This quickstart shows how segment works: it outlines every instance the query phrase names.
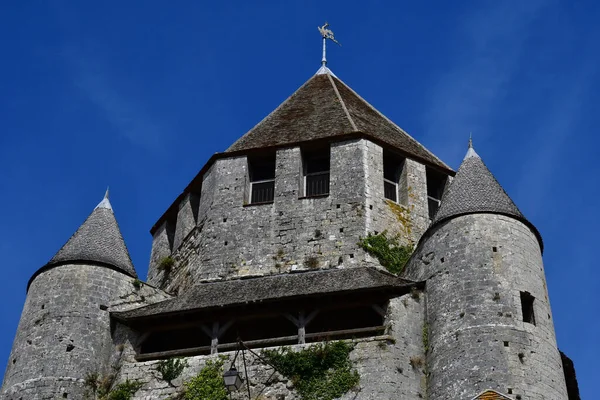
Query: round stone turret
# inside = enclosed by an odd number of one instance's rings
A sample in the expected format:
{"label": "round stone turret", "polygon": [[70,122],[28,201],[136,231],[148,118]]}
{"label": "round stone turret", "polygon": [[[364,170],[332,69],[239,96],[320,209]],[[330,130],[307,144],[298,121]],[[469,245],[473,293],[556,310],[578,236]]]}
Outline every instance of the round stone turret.
{"label": "round stone turret", "polygon": [[70,239],[48,263],[34,274],[28,283],[28,292],[5,375],[0,400],[57,398],[84,399],[86,390],[85,379],[89,374],[104,374],[113,348],[110,334],[109,305],[121,296],[130,292],[133,287],[131,283],[136,275],[107,195]]}
{"label": "round stone turret", "polygon": [[427,369],[429,376],[427,381],[428,397],[436,400],[451,399],[470,399],[489,389],[521,399],[536,400],[548,399],[567,400],[567,395],[561,359],[557,346],[543,268],[541,237],[533,225],[527,221],[490,172],[471,146],[452,183],[445,193],[439,210],[406,269],[405,277],[426,281],[426,299],[427,315],[424,330],[428,342]]}

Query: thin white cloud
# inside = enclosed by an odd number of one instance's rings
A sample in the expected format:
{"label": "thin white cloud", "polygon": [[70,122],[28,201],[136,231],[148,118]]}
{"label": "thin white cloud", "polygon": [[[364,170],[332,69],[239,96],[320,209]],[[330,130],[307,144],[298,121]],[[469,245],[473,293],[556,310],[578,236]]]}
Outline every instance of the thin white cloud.
{"label": "thin white cloud", "polygon": [[[595,81],[594,77],[597,73],[598,68],[597,61],[589,61],[582,65],[572,79],[566,79],[561,86],[563,90],[557,90],[560,94],[552,108],[543,111],[544,117],[534,130],[535,131],[527,133],[533,136],[530,140],[536,144],[535,152],[531,154],[522,168],[521,178],[516,187],[516,194],[523,203],[523,207],[528,209],[528,215],[534,219],[537,214],[545,212],[541,208],[534,205],[543,203],[543,199],[550,195],[550,191],[554,191],[556,197],[557,184],[553,176],[556,176],[558,170],[566,168],[566,163],[560,161],[560,156],[569,145],[568,140],[582,134],[579,124],[583,116],[582,111],[590,94],[590,83]],[[564,187],[570,183],[565,181],[559,186]]]}
{"label": "thin white cloud", "polygon": [[163,135],[157,122],[146,112],[142,110],[139,102],[134,100],[118,89],[113,83],[106,72],[106,68],[102,68],[103,63],[96,60],[92,60],[69,49],[63,52],[72,72],[74,85],[81,91],[83,95],[103,113],[108,121],[115,129],[121,135],[133,145],[152,151],[156,151],[160,149]]}
{"label": "thin white cloud", "polygon": [[458,160],[464,151],[469,132],[473,132],[477,142],[486,136],[495,104],[503,98],[507,86],[519,65],[523,40],[531,23],[548,2],[532,0],[533,1],[516,1],[482,2],[482,7],[471,10],[457,25],[457,32],[452,36],[460,42],[453,45],[457,52],[455,65],[449,65],[446,73],[442,74],[432,87],[429,94],[429,104],[424,117],[425,135],[437,139],[432,141],[432,150],[444,159]]}

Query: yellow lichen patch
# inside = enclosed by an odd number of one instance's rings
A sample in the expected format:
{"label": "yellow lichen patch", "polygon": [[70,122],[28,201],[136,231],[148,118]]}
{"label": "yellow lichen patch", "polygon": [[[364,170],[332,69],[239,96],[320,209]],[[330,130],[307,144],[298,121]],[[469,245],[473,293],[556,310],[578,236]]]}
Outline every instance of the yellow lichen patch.
{"label": "yellow lichen patch", "polygon": [[410,209],[402,205],[396,203],[392,201],[386,199],[385,201],[388,206],[400,224],[399,234],[402,238],[407,240],[411,244],[413,244],[412,235],[412,220],[410,214]]}

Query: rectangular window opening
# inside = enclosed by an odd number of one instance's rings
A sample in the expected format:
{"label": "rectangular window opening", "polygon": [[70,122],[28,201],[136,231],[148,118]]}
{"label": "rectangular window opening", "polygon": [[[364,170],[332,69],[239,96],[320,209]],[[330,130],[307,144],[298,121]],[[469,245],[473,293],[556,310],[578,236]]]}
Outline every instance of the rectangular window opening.
{"label": "rectangular window opening", "polygon": [[265,203],[273,202],[274,198],[275,174],[275,153],[258,156],[253,156],[248,158],[250,190],[250,204]]}
{"label": "rectangular window opening", "polygon": [[397,203],[401,203],[400,183],[404,162],[403,158],[391,152],[384,149],[383,154],[383,169],[384,191],[384,197],[387,199]]}
{"label": "rectangular window opening", "polygon": [[429,217],[432,221],[436,213],[439,208],[444,190],[447,180],[447,176],[428,167],[426,167],[427,192]]}
{"label": "rectangular window opening", "polygon": [[522,307],[523,321],[534,325],[536,324],[535,320],[534,309],[534,302],[535,298],[528,292],[520,292],[521,305]]}
{"label": "rectangular window opening", "polygon": [[304,180],[304,197],[310,197],[328,195],[330,187],[330,150],[328,146],[327,148],[304,150],[302,152]]}

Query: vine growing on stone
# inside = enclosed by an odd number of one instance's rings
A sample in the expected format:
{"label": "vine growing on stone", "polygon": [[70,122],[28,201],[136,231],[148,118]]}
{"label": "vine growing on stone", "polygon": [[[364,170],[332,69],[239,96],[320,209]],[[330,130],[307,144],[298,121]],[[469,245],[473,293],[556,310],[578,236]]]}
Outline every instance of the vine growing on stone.
{"label": "vine growing on stone", "polygon": [[173,380],[180,376],[187,364],[186,360],[179,358],[170,358],[165,360],[160,360],[157,364],[156,369],[160,374],[163,380],[167,382],[171,386]]}
{"label": "vine growing on stone", "polygon": [[290,379],[295,389],[303,400],[332,400],[338,398],[357,386],[360,378],[357,371],[353,369],[349,356],[353,348],[350,344],[342,341],[319,344],[297,351],[286,347],[276,350],[264,350],[261,355],[281,374]]}
{"label": "vine growing on stone", "polygon": [[183,398],[186,400],[228,400],[229,398],[223,382],[223,365],[224,361],[221,358],[216,360],[208,360],[206,364],[199,374],[184,383],[184,387]]}
{"label": "vine growing on stone", "polygon": [[130,400],[135,393],[140,389],[143,384],[137,381],[130,381],[128,378],[126,381],[115,386],[105,397],[101,397],[102,399],[111,400]]}
{"label": "vine growing on stone", "polygon": [[387,232],[383,231],[382,233],[376,234],[369,233],[368,236],[359,240],[358,245],[371,255],[377,258],[381,265],[394,274],[400,274],[403,270],[413,251],[412,245],[401,245],[397,237],[388,237]]}

